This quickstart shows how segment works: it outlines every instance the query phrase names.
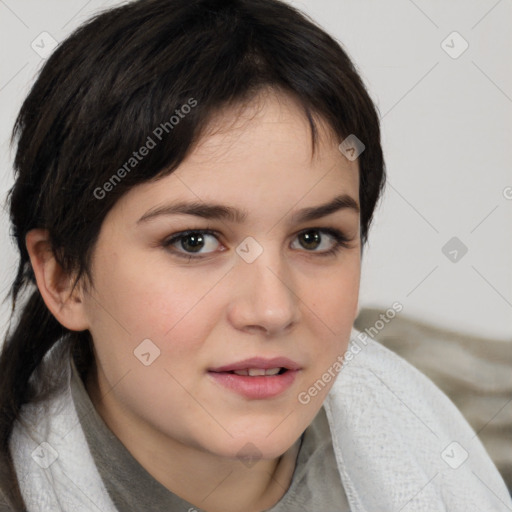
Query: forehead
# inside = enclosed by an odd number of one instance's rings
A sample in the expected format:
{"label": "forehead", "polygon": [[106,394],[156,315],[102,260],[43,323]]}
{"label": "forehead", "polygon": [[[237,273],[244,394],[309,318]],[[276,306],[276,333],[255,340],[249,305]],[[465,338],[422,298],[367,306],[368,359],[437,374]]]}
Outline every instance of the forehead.
{"label": "forehead", "polygon": [[[318,132],[318,140],[314,153],[313,148],[311,128],[302,106],[294,98],[281,93],[266,92],[255,98],[249,104],[239,105],[223,111],[210,123],[197,144],[183,163],[175,172],[177,177],[201,180],[230,180],[233,185],[262,187],[264,182],[283,185],[282,181],[288,180],[288,188],[294,188],[294,182],[300,185],[297,190],[314,177],[332,185],[334,181],[344,180],[348,187],[358,186],[358,161],[348,161],[338,149],[339,142],[336,136],[321,118],[315,119]],[[336,167],[341,172],[333,173],[328,171]]]}
{"label": "forehead", "polygon": [[338,142],[332,132],[319,120],[318,125],[318,143],[313,154],[310,125],[301,106],[291,98],[281,94],[269,94],[255,98],[251,103],[223,110],[204,131],[199,141],[177,169],[156,181],[140,185],[131,190],[121,201],[134,203],[137,210],[153,208],[170,200],[221,203],[249,212],[253,209],[262,219],[265,213],[277,213],[294,208],[298,209],[327,202],[343,194],[348,194],[358,203],[359,173],[357,161],[348,161],[338,149]]}
{"label": "forehead", "polygon": [[[203,130],[199,139],[191,154],[191,159],[197,161],[202,157],[225,159],[243,157],[245,152],[255,153],[255,146],[272,148],[284,157],[287,148],[291,147],[296,158],[305,160],[313,158],[311,126],[306,116],[303,105],[294,97],[283,92],[264,89],[248,102],[237,104],[223,109],[214,116]],[[315,115],[315,124],[318,131],[319,149],[325,150],[339,144],[333,131],[321,117]],[[262,158],[271,156],[266,152],[257,156]]]}

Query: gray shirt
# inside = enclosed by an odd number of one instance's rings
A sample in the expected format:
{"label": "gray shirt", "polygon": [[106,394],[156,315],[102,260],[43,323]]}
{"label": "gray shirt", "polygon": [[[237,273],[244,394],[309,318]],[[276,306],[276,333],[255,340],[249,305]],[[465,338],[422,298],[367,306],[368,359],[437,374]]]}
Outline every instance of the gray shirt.
{"label": "gray shirt", "polygon": [[[137,461],[109,428],[93,406],[79,373],[72,358],[71,391],[80,422],[92,455],[105,486],[113,502],[120,512],[139,512],[143,510],[154,512],[174,512],[201,511],[198,507],[187,502],[166,488],[147,472],[143,466]],[[291,483],[283,498],[266,512],[346,512],[350,510],[336,464],[335,456],[333,451],[331,433],[325,412],[322,407],[302,436],[300,447]]]}

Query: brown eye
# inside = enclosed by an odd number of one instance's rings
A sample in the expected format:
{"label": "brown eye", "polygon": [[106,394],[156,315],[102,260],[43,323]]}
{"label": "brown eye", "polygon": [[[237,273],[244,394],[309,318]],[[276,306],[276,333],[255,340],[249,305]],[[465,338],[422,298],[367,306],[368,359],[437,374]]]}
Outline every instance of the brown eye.
{"label": "brown eye", "polygon": [[316,249],[321,242],[322,241],[318,231],[316,230],[310,230],[312,231],[307,231],[300,234],[299,237],[305,242],[300,244],[305,248],[310,250],[312,249]]}
{"label": "brown eye", "polygon": [[215,252],[216,247],[219,245],[219,241],[214,233],[206,230],[197,230],[178,233],[167,239],[162,245],[170,250],[178,256],[189,257],[195,257],[192,255],[196,254],[200,257]]}
{"label": "brown eye", "polygon": [[[350,241],[342,232],[337,229],[331,228],[310,228],[310,229],[303,231],[297,235],[300,245],[299,250],[300,248],[319,256],[327,256],[332,255],[339,251],[343,247],[347,247],[349,246],[348,242]],[[323,250],[316,250],[320,248]]]}
{"label": "brown eye", "polygon": [[203,234],[191,234],[185,236],[181,238],[180,242],[181,246],[185,251],[198,252],[201,250],[205,243]]}

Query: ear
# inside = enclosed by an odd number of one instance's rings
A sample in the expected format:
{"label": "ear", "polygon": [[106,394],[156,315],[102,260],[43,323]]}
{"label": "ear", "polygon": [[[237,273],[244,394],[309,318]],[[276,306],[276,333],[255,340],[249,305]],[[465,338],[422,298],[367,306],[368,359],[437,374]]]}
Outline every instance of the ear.
{"label": "ear", "polygon": [[27,249],[36,279],[38,288],[47,307],[59,322],[69,330],[80,331],[88,329],[88,325],[82,293],[78,286],[72,291],[74,281],[73,276],[66,274],[55,258],[50,242],[48,230],[42,229],[33,229],[27,233],[25,240]]}

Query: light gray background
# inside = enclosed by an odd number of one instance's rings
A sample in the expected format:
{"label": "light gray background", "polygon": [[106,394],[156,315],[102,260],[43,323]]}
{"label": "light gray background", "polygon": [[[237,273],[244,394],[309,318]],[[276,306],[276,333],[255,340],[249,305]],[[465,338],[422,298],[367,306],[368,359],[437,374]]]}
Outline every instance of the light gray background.
{"label": "light gray background", "polygon": [[[340,41],[356,63],[380,112],[382,120],[383,142],[388,174],[388,185],[370,236],[370,244],[364,257],[360,307],[377,306],[386,309],[396,300],[403,305],[403,314],[462,332],[478,334],[497,339],[512,339],[512,73],[510,59],[512,44],[512,0],[451,1],[373,0],[303,0],[290,2],[307,13]],[[18,110],[44,60],[30,47],[33,41],[41,47],[41,32],[47,32],[59,42],[94,12],[123,2],[91,0],[0,0],[0,30],[1,52],[0,100],[2,115],[0,121],[1,202],[12,183],[12,153],[7,142]],[[14,276],[16,254],[10,241],[7,215],[2,209],[0,223],[0,290],[3,298]],[[453,237],[457,237],[469,250],[454,263],[441,250]],[[449,35],[456,30],[470,46],[457,58],[451,58],[461,48],[462,40]],[[0,308],[0,326],[7,324],[8,303]]]}

